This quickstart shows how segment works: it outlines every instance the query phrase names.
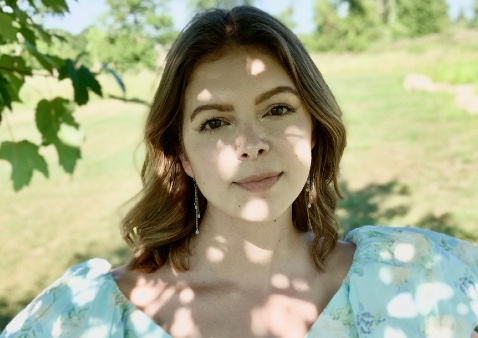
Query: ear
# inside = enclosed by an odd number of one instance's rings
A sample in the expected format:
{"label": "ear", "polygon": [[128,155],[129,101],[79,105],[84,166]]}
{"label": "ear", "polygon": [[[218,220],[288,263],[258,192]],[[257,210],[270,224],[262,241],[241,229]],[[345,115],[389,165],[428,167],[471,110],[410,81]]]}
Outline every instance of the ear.
{"label": "ear", "polygon": [[185,171],[187,175],[194,179],[194,175],[189,161],[186,155],[182,152],[179,156],[183,170]]}

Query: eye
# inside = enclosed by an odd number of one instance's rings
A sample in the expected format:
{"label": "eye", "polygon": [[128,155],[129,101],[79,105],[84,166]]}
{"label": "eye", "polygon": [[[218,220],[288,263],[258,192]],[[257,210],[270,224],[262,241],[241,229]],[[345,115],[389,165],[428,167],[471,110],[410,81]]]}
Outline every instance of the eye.
{"label": "eye", "polygon": [[273,106],[269,111],[267,115],[274,116],[281,116],[289,114],[295,111],[294,110],[292,107],[283,104],[279,104],[277,105]]}
{"label": "eye", "polygon": [[201,126],[201,130],[214,130],[219,128],[226,124],[225,123],[225,122],[221,120],[216,118],[211,118],[213,119],[209,119],[203,122]]}

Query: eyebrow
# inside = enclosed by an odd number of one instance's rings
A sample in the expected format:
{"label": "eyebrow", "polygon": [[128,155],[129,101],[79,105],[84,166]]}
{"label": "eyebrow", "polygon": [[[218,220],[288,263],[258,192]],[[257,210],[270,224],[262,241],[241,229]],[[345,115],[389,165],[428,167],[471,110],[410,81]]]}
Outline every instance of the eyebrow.
{"label": "eyebrow", "polygon": [[[295,95],[299,98],[299,94],[296,89],[289,86],[278,86],[259,95],[255,100],[255,104],[258,105],[276,95],[282,93],[290,93]],[[229,112],[234,110],[233,106],[229,104],[207,104],[196,107],[192,113],[190,118],[191,122],[200,112],[205,111],[215,110],[221,112]]]}
{"label": "eyebrow", "polygon": [[257,105],[263,102],[280,93],[291,93],[299,97],[299,95],[298,91],[294,88],[287,86],[279,86],[275,88],[265,92],[260,95],[256,98],[255,103]]}

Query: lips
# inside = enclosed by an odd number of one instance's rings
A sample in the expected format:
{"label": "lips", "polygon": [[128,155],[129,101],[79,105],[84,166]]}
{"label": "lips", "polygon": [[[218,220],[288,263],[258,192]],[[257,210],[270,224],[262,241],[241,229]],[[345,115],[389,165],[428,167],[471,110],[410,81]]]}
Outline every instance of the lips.
{"label": "lips", "polygon": [[252,175],[234,183],[247,191],[252,192],[261,192],[265,191],[269,189],[281,178],[282,172],[268,172],[270,173],[265,173],[258,175]]}

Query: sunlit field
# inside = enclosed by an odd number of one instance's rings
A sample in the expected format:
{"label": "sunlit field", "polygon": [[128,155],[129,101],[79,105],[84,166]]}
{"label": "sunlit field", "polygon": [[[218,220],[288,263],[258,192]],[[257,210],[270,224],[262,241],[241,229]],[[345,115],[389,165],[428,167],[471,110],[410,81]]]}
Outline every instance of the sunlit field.
{"label": "sunlit field", "polygon": [[[354,227],[366,224],[414,226],[443,232],[478,243],[478,115],[471,115],[457,108],[452,95],[439,92],[408,92],[403,89],[403,80],[408,73],[426,73],[438,81],[447,81],[454,84],[477,81],[478,66],[469,60],[478,60],[477,48],[451,37],[457,48],[447,48],[439,36],[420,42],[410,41],[383,48],[377,47],[366,54],[354,55],[314,54],[314,59],[332,88],[343,110],[348,133],[348,142],[341,168],[341,186],[344,197],[337,211],[343,233]],[[139,174],[143,152],[141,145],[141,130],[147,111],[144,105],[95,98],[92,103],[75,112],[86,134],[81,160],[72,176],[65,174],[58,166],[55,152],[50,148],[45,151],[49,164],[50,178],[35,173],[30,186],[18,192],[13,191],[10,179],[10,165],[0,161],[0,329],[38,293],[62,274],[68,267],[93,257],[104,257],[114,265],[119,265],[128,254],[128,248],[122,241],[119,230],[119,220],[129,206],[128,201],[141,189]],[[0,127],[0,140],[40,139],[33,123],[33,101],[42,96],[69,95],[69,83],[52,84],[45,79],[33,79],[22,92],[25,101],[14,114],[7,113]],[[159,78],[157,74],[144,72],[125,76],[129,96],[150,101]],[[111,79],[102,78],[106,91],[118,95],[119,91]]]}

